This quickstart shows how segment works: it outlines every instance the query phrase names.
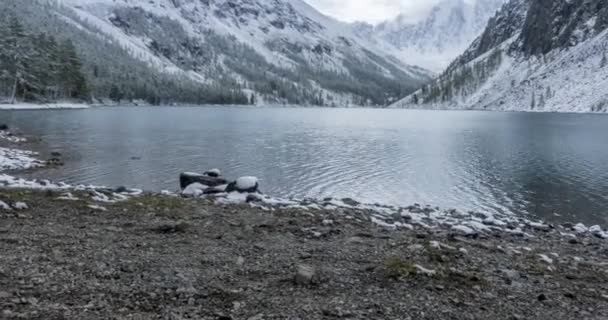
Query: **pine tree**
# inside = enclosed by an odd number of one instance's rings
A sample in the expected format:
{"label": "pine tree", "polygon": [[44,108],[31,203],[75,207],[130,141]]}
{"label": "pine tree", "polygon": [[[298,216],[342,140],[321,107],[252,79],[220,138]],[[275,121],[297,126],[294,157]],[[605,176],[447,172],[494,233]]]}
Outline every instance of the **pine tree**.
{"label": "pine tree", "polygon": [[9,102],[12,104],[16,103],[17,96],[20,92],[24,98],[27,94],[28,87],[33,86],[32,82],[33,76],[30,72],[29,67],[31,63],[32,46],[28,44],[28,35],[17,19],[13,16],[8,25],[8,30],[4,44],[5,56],[5,71],[9,76],[12,82]]}
{"label": "pine tree", "polygon": [[[60,44],[58,52],[59,60],[58,71],[62,92],[62,97],[70,99],[79,99],[88,100],[90,94],[87,82],[85,77],[81,70],[82,64],[74,46],[70,39]],[[142,97],[146,97],[144,93]]]}
{"label": "pine tree", "polygon": [[606,53],[604,50],[600,64],[601,69],[602,68],[606,67],[607,64],[608,66],[608,62],[607,58]]}

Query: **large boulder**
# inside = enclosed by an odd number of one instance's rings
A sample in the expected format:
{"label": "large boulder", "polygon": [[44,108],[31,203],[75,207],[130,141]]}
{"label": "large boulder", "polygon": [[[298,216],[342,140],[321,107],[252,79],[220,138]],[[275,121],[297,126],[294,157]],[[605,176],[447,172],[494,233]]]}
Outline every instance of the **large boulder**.
{"label": "large boulder", "polygon": [[259,187],[259,183],[257,177],[241,177],[236,180],[228,185],[225,192],[232,192],[236,191],[242,193],[253,193],[258,191]]}
{"label": "large boulder", "polygon": [[227,184],[228,182],[224,179],[220,177],[214,177],[202,174],[195,173],[189,172],[185,172],[180,175],[180,186],[182,190],[187,188],[190,184],[197,183],[210,187],[215,187]]}

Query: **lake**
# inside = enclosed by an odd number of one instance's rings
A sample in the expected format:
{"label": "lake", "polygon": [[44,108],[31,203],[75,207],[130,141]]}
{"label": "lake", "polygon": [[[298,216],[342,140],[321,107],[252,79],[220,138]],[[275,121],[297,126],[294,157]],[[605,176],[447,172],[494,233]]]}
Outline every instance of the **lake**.
{"label": "lake", "polygon": [[260,177],[263,192],[282,197],[350,197],[364,202],[403,205],[418,203],[448,208],[509,213],[553,221],[578,221],[603,224],[608,223],[608,117],[599,115],[528,113],[502,113],[463,111],[425,111],[369,109],[243,108],[233,107],[99,108],[84,110],[40,111],[0,111],[0,122],[6,122],[29,134],[39,135],[50,149],[63,153],[67,161],[63,167],[38,171],[35,176],[71,183],[139,187],[147,190],[178,189],[178,174],[183,171],[203,171],[217,166],[229,177],[251,175]]}

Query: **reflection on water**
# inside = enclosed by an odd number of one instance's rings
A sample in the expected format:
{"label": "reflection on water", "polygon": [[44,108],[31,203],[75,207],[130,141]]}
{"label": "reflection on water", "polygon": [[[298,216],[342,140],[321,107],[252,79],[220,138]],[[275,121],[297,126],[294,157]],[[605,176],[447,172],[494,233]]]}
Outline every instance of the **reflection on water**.
{"label": "reflection on water", "polygon": [[423,111],[356,109],[290,109],[210,108],[124,108],[56,111],[9,111],[0,113],[3,122],[13,123],[25,131],[41,135],[46,143],[70,157],[65,167],[41,171],[35,174],[72,183],[136,186],[151,190],[176,189],[179,171],[203,171],[212,167],[221,167],[227,176],[256,175],[261,179],[265,191],[274,195],[292,197],[353,197],[364,201],[408,205],[415,202],[462,209],[509,212],[562,221],[569,220],[603,223],[608,222],[608,141],[606,137],[608,117],[592,115]]}

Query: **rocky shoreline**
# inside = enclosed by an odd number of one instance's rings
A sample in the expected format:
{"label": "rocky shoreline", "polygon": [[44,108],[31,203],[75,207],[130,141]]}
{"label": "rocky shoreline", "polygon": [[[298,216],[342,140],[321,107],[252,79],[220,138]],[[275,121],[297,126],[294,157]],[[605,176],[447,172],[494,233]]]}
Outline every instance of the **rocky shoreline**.
{"label": "rocky shoreline", "polygon": [[147,194],[135,189],[69,185],[47,181],[24,180],[0,172],[0,318],[15,319],[547,319],[608,319],[608,244],[600,226],[588,228],[579,224],[552,225],[518,218],[493,216],[414,205],[404,208],[360,203],[352,199],[278,199],[260,193],[257,178],[245,177],[229,182],[218,169],[202,173],[182,173],[180,193]]}

